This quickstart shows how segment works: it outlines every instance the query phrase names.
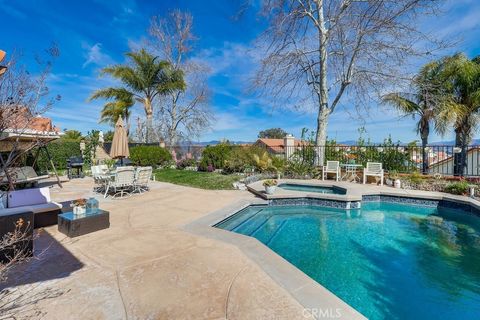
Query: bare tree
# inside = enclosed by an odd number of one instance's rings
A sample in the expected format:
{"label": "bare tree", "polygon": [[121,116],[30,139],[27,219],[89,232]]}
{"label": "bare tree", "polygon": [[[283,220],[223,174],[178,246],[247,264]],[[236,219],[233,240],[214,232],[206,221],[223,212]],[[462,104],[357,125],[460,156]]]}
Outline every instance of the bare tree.
{"label": "bare tree", "polygon": [[322,147],[326,144],[328,119],[345,96],[354,97],[357,104],[361,104],[382,92],[386,84],[407,76],[405,64],[410,57],[429,54],[442,44],[431,41],[427,35],[420,31],[416,23],[419,16],[435,13],[439,1],[435,0],[266,0],[263,4],[262,13],[267,18],[269,25],[267,29],[258,39],[258,44],[265,52],[255,79],[254,86],[262,88],[261,93],[273,96],[277,102],[312,107],[318,111],[316,137],[317,154],[316,161],[320,164],[324,162],[324,151]]}
{"label": "bare tree", "polygon": [[165,17],[152,16],[149,32],[151,37],[149,44],[162,58],[170,62],[175,70],[183,71],[187,84],[186,90],[172,90],[164,97],[160,101],[159,111],[156,116],[158,133],[168,145],[173,146],[181,140],[190,140],[197,137],[209,127],[214,119],[209,107],[210,91],[207,82],[208,68],[204,65],[191,59],[192,52],[196,38],[192,32],[193,18],[191,14],[182,12],[178,10],[174,10]]}
{"label": "bare tree", "polygon": [[[50,93],[46,83],[52,67],[52,60],[59,56],[59,49],[54,45],[46,51],[46,55],[34,57],[41,71],[35,75],[31,74],[24,66],[19,64],[19,55],[15,53],[11,55],[6,64],[8,69],[4,74],[0,76],[0,149],[3,156],[0,157],[1,172],[8,180],[10,189],[13,189],[13,181],[14,177],[11,176],[9,168],[13,166],[22,155],[42,145],[42,139],[35,139],[35,133],[31,132],[29,128],[38,116],[49,110],[54,103],[61,99],[58,95],[53,98],[49,97]],[[31,138],[26,143],[22,137],[27,135]]]}

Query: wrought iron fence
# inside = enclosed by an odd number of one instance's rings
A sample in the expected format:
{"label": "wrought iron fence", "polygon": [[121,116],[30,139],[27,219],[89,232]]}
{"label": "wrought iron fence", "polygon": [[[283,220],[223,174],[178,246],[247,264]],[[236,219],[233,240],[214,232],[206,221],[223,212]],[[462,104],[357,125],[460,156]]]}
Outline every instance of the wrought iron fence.
{"label": "wrought iron fence", "polygon": [[291,160],[301,161],[314,165],[321,165],[321,161],[320,157],[323,152],[324,158],[323,164],[327,161],[338,161],[345,164],[349,163],[353,163],[365,166],[367,162],[382,162],[384,170],[391,171],[396,171],[400,173],[405,173],[418,172],[426,174],[431,174],[466,176],[480,176],[480,146],[469,146],[464,149],[446,145],[432,145],[425,148],[425,150],[418,146],[390,145],[349,146],[347,145],[330,145],[318,147],[304,144],[305,145],[270,147],[266,147],[267,151],[272,155]]}
{"label": "wrought iron fence", "polygon": [[[433,175],[438,174],[446,176],[480,177],[480,145],[472,145],[462,149],[449,145],[429,145],[424,151],[421,146],[399,145],[370,145],[366,146],[348,145],[329,145],[316,147],[307,143],[300,143],[296,142],[296,146],[263,146],[270,155],[290,160],[299,161],[313,165],[323,165],[329,160],[338,161],[342,164],[355,163],[365,167],[367,162],[381,162],[386,171],[396,171],[400,173],[407,173],[416,172]],[[175,159],[192,158],[200,161],[205,145],[186,145],[167,146],[168,149],[175,151]],[[111,144],[105,142],[104,147],[108,153]],[[147,144],[137,143],[129,143],[130,147]],[[320,157],[323,151],[324,160],[322,164]],[[157,142],[148,145],[159,145]],[[234,147],[246,147],[238,145]]]}

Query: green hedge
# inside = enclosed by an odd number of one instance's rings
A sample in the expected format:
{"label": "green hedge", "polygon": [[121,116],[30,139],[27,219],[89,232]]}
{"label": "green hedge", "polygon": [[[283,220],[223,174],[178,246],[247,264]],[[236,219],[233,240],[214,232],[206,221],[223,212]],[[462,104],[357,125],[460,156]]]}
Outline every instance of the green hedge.
{"label": "green hedge", "polygon": [[227,143],[222,143],[212,146],[208,146],[204,149],[202,153],[202,157],[198,167],[199,171],[211,171],[217,169],[223,169],[226,163],[226,161],[229,157],[231,152],[232,152],[233,146]]}
{"label": "green hedge", "polygon": [[[80,145],[78,141],[66,141],[58,140],[48,144],[47,148],[57,170],[62,170],[66,169],[66,162],[69,157],[81,155]],[[37,162],[38,168],[42,171],[47,169],[51,170],[49,162],[46,154],[44,150],[41,150]]]}
{"label": "green hedge", "polygon": [[130,149],[130,159],[135,165],[140,166],[145,166],[162,167],[170,164],[172,160],[172,156],[169,151],[164,148],[157,146],[137,146]]}

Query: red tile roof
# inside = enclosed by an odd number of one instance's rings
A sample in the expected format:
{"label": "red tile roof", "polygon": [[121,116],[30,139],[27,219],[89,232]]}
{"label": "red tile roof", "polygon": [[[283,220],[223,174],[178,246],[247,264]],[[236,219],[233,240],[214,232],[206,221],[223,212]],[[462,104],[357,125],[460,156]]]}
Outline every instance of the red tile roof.
{"label": "red tile roof", "polygon": [[[260,145],[258,144],[263,145],[275,152],[279,153],[283,153],[285,148],[284,143],[284,139],[275,139],[265,138],[261,138],[257,140],[255,144]],[[296,139],[294,141],[294,146],[297,147],[304,145],[308,145],[308,142]]]}
{"label": "red tile roof", "polygon": [[3,130],[10,129],[22,131],[27,129],[44,132],[59,132],[60,130],[52,124],[52,120],[49,118],[37,116],[32,116],[28,109],[25,107],[3,107],[0,111],[0,119],[1,125]]}

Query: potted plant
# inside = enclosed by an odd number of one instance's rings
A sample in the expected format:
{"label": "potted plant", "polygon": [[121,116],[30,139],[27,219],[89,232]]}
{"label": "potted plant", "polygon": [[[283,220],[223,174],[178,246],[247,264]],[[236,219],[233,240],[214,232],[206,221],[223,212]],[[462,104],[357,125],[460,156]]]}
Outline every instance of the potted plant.
{"label": "potted plant", "polygon": [[[399,175],[396,170],[392,170],[389,174],[389,180],[390,178],[392,185],[393,183],[394,188],[401,188],[401,182],[399,178]],[[388,185],[388,180],[387,183]]]}
{"label": "potted plant", "polygon": [[270,195],[274,194],[274,193],[276,189],[277,184],[277,180],[272,179],[268,179],[263,182],[263,186],[265,187],[265,192]]}
{"label": "potted plant", "polygon": [[72,209],[74,215],[80,215],[86,213],[86,207],[87,201],[88,200],[80,198],[82,199],[77,199],[73,201],[72,201],[71,205]]}

